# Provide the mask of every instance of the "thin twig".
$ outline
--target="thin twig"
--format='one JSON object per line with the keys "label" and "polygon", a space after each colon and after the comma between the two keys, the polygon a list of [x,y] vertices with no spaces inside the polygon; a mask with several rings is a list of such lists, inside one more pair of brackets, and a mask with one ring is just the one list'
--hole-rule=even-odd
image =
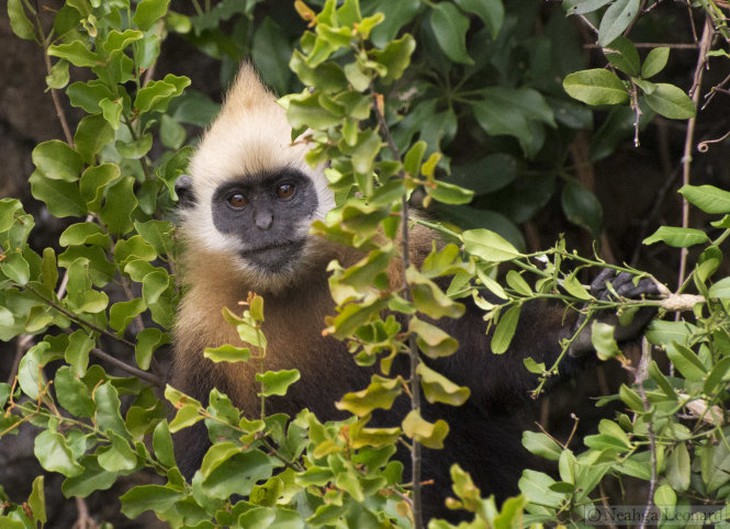
{"label": "thin twig", "polygon": [[128,373],[159,387],[163,387],[164,385],[162,380],[158,377],[148,372],[139,369],[132,366],[97,348],[93,348],[91,352],[94,356],[111,364]]}
{"label": "thin twig", "polygon": [[[657,461],[657,451],[656,438],[653,427],[652,420],[647,420],[647,431],[649,443],[650,455],[651,475],[647,500],[639,529],[645,529],[648,518],[652,507],[653,499],[656,488],[658,478]],[[642,352],[639,365],[636,370],[635,383],[638,387],[639,392],[645,412],[649,412],[651,405],[648,400],[644,387],[644,383],[648,376],[649,363],[651,362],[651,346],[646,338],[642,338]]]}
{"label": "thin twig", "polygon": [[[72,147],[74,146],[74,139],[57,89],[50,88],[50,91],[55,109],[67,143]],[[50,57],[48,54],[48,46],[47,37],[43,28],[40,16],[42,10],[39,2],[36,0],[35,4],[36,6],[35,20],[37,33],[43,48],[43,56],[47,74],[51,76],[52,68]]]}
{"label": "thin twig", "polygon": [[[414,439],[411,450],[414,529],[423,529],[421,482],[421,444]],[[403,193],[401,207],[402,222],[401,226],[402,234],[402,262],[403,296],[406,301],[411,301],[412,297],[410,286],[406,278],[406,273],[410,265],[409,244],[409,207],[407,194]],[[411,333],[408,339],[408,345],[410,360],[410,385],[411,409],[420,412],[421,404],[420,378],[417,372],[420,361],[415,336]],[[383,100],[372,85],[370,90],[374,100],[373,106],[381,134],[385,139],[389,149],[396,160],[401,160],[401,154],[391,134],[382,109]],[[405,172],[401,169],[400,178],[405,180]]]}
{"label": "thin twig", "polygon": [[[693,83],[689,93],[696,109],[699,105],[702,80],[708,54],[714,34],[714,29],[710,17],[706,16],[695,70]],[[690,184],[692,155],[696,122],[696,115],[688,119],[682,162],[682,181],[685,186]],[[682,248],[680,255],[680,266],[677,284],[682,285],[685,279],[688,256],[688,248]],[[686,199],[682,199],[682,227],[686,229],[689,225],[689,204]]]}

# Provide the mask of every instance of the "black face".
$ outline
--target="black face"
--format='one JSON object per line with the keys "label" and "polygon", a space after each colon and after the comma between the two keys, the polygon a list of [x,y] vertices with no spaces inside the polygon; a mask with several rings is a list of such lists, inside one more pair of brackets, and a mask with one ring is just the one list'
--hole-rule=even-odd
{"label": "black face", "polygon": [[217,230],[225,234],[235,235],[240,241],[240,255],[249,262],[271,272],[278,272],[298,257],[305,244],[307,232],[300,227],[303,223],[312,219],[318,207],[318,199],[312,180],[299,171],[292,169],[284,169],[279,172],[248,176],[243,180],[222,184],[215,192],[212,199],[212,219]]}

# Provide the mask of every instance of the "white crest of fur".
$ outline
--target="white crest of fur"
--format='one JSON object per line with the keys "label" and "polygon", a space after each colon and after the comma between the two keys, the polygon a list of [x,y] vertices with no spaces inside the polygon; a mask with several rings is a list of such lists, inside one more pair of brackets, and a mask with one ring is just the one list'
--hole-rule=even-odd
{"label": "white crest of fur", "polygon": [[[246,179],[250,175],[265,172],[274,172],[289,168],[296,169],[309,176],[315,185],[319,205],[311,220],[302,224],[299,228],[302,234],[307,233],[312,219],[323,218],[334,206],[334,197],[320,168],[314,169],[307,164],[304,158],[308,148],[304,142],[291,142],[291,127],[286,118],[286,111],[278,104],[274,95],[263,86],[251,65],[245,63],[227,96],[220,113],[205,135],[190,164],[190,173],[196,205],[183,213],[184,233],[189,243],[217,254],[227,254],[238,263],[240,269],[251,275],[252,283],[266,282],[272,279],[239,257],[237,251],[241,243],[235,236],[222,234],[215,228],[212,221],[211,204],[212,197],[217,187],[224,182]],[[304,261],[314,250],[309,243],[303,255]]]}

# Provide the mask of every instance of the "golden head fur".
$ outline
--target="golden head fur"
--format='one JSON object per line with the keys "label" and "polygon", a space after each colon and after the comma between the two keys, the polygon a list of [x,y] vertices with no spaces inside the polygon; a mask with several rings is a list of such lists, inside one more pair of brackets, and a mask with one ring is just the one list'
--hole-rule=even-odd
{"label": "golden head fur", "polygon": [[[318,206],[311,219],[296,228],[302,234],[307,233],[312,220],[323,218],[334,205],[334,195],[329,189],[321,167],[311,168],[304,159],[308,147],[304,141],[293,142],[291,138],[292,130],[287,120],[285,109],[278,104],[274,95],[262,83],[251,65],[244,64],[225,100],[220,113],[206,133],[190,162],[190,174],[195,205],[182,212],[182,232],[185,243],[195,247],[196,256],[204,255],[202,267],[218,263],[219,272],[236,274],[238,284],[242,283],[252,290],[276,292],[291,282],[293,278],[315,264],[319,266],[322,262],[323,241],[310,237],[297,263],[277,274],[272,274],[249,263],[237,253],[238,244],[234,236],[220,233],[211,222],[211,200],[218,186],[231,181],[244,181],[252,175],[289,169],[295,169],[308,176],[314,184],[318,200]],[[195,266],[192,262],[186,262],[186,267]]]}

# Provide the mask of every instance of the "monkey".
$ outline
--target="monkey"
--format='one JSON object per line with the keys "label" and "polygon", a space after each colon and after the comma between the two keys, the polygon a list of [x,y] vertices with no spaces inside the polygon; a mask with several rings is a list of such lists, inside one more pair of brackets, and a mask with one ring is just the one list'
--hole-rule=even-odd
{"label": "monkey", "polygon": [[[347,267],[364,257],[360,251],[309,234],[312,221],[323,218],[336,204],[321,167],[312,168],[305,162],[306,142],[293,142],[285,112],[251,66],[244,63],[225,100],[220,113],[205,134],[190,162],[189,176],[178,181],[178,190],[187,203],[180,211],[180,229],[184,250],[181,263],[184,290],[174,331],[174,352],[171,385],[206,404],[210,390],[216,387],[247,413],[255,414],[260,406],[253,363],[216,364],[203,357],[203,349],[240,341],[235,328],[222,320],[221,311],[225,306],[234,311],[251,290],[265,297],[265,318],[263,329],[268,341],[265,369],[299,369],[301,377],[284,397],[267,397],[267,413],[281,412],[293,415],[308,407],[321,421],[346,417],[334,405],[347,392],[367,387],[372,372],[356,364],[344,343],[322,333],[326,316],[334,315],[334,304],[329,290],[327,264],[335,259]],[[484,495],[493,494],[500,500],[517,493],[517,481],[530,456],[520,443],[523,427],[515,410],[536,379],[521,365],[527,356],[551,366],[561,353],[560,341],[572,335],[576,320],[567,321],[563,309],[535,302],[526,303],[508,353],[500,355],[491,354],[482,313],[469,302],[464,317],[437,323],[461,343],[453,356],[428,361],[432,367],[459,385],[470,387],[471,397],[460,408],[424,404],[423,416],[428,419],[447,418],[451,429],[443,450],[424,450],[423,478],[435,484],[423,487],[425,515],[452,518],[443,503],[450,490],[449,467],[457,462],[468,471]],[[203,424],[179,432],[175,445],[183,449],[178,466],[189,479],[198,467],[210,442]],[[560,377],[569,377],[582,368],[591,349],[590,340],[580,335],[560,365]],[[432,247],[433,234],[416,223],[410,238],[409,258],[421,263]],[[651,284],[635,285],[625,277],[613,278],[613,290],[636,297],[656,293]],[[618,335],[620,341],[634,337],[647,322],[647,318]],[[591,288],[606,295],[609,276],[602,273]],[[396,406],[389,412],[390,424],[399,424],[407,411]],[[390,272],[395,282],[400,263],[396,260]]]}

